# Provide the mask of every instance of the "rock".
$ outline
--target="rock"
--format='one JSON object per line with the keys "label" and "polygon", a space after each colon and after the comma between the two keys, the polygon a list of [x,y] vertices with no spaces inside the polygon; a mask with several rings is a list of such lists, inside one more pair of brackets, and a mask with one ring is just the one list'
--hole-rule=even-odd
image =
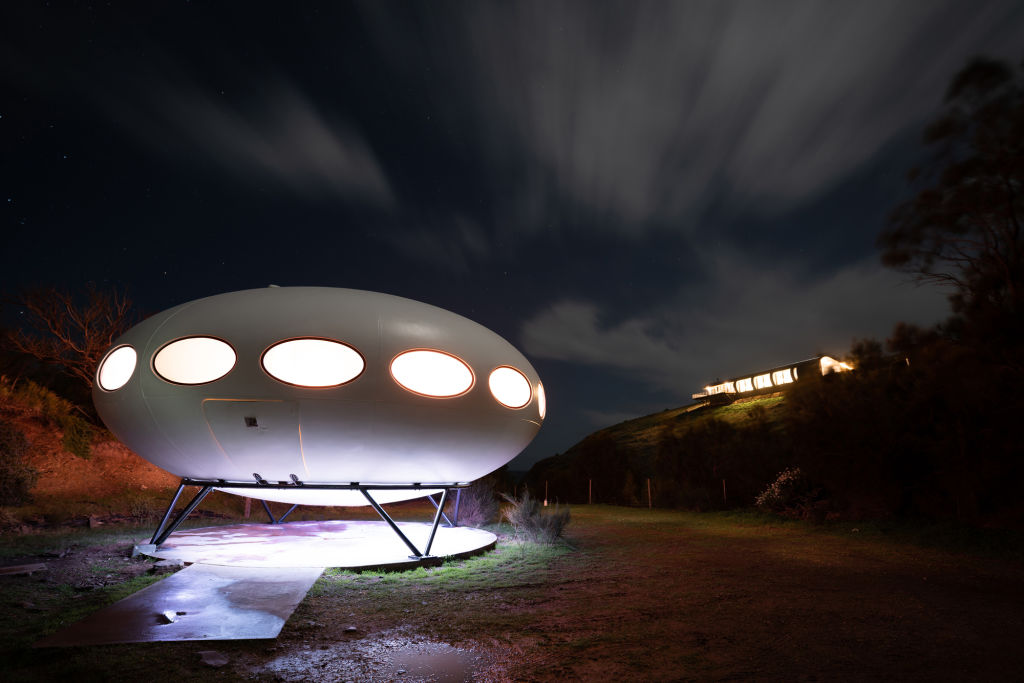
{"label": "rock", "polygon": [[166,559],[157,562],[150,568],[149,573],[155,575],[170,573],[173,573],[185,567],[184,561],[177,559]]}
{"label": "rock", "polygon": [[343,630],[347,633],[353,633],[358,631],[357,627],[353,625],[349,625]]}
{"label": "rock", "polygon": [[227,657],[216,651],[209,650],[197,652],[201,658],[201,662],[206,665],[215,668],[221,667],[229,663],[229,661]]}
{"label": "rock", "polygon": [[175,611],[171,610],[164,610],[160,615],[161,623],[168,623],[166,624],[174,623],[177,619],[177,615]]}

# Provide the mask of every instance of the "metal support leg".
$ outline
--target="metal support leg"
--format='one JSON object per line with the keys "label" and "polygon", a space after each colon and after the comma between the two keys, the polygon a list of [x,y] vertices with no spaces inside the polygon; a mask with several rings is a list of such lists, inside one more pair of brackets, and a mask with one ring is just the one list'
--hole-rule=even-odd
{"label": "metal support leg", "polygon": [[[158,546],[162,544],[170,534],[174,532],[180,525],[213,489],[213,486],[204,486],[181,512],[170,525],[165,528],[164,522],[154,535],[151,541],[152,544]],[[173,504],[165,516],[165,521],[173,508]],[[183,484],[175,497],[175,503],[180,494]]]}
{"label": "metal support leg", "polygon": [[455,526],[445,513],[443,511],[443,505],[438,507],[438,503],[434,500],[432,495],[427,496],[429,501],[433,504],[436,509],[442,510],[441,514],[444,519],[448,524],[451,527]]}
{"label": "metal support leg", "polygon": [[274,517],[266,501],[261,499],[262,506],[263,506],[270,520],[271,525],[277,524],[279,520]]}
{"label": "metal support leg", "polygon": [[291,508],[287,511],[280,517],[278,518],[277,522],[278,524],[283,523],[286,518],[298,507],[298,504],[293,504]]}
{"label": "metal support leg", "polygon": [[367,489],[360,487],[359,489],[374,509],[401,539],[414,554],[412,559],[421,559],[423,555],[399,528],[393,520],[383,509],[370,495]]}
{"label": "metal support leg", "polygon": [[456,490],[456,495],[454,507],[453,517],[454,521],[450,523],[452,527],[458,526],[459,510],[462,489],[460,488]]}
{"label": "metal support leg", "polygon": [[443,510],[448,494],[448,489],[443,489],[440,502],[437,509],[433,522],[432,527],[424,553],[425,556],[430,556],[430,551],[439,523],[440,519],[443,514]]}
{"label": "metal support leg", "polygon": [[182,482],[178,487],[176,492],[161,521],[150,542],[152,544],[156,544],[156,539],[161,533],[168,522],[185,486]]}

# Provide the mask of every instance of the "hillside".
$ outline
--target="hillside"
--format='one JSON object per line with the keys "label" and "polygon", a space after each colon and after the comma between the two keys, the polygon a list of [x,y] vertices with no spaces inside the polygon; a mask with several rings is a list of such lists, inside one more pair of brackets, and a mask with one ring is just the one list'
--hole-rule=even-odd
{"label": "hillside", "polygon": [[[751,504],[753,498],[783,466],[778,453],[781,449],[783,396],[778,394],[743,400],[726,406],[708,407],[697,405],[677,408],[622,422],[590,434],[566,452],[536,463],[525,478],[526,484],[541,496],[547,481],[549,499],[575,503],[592,502],[634,504],[647,503],[646,478],[652,479],[653,504],[693,506],[701,509]],[[756,457],[743,445],[753,438],[761,446]],[[721,479],[726,480],[724,497]]]}
{"label": "hillside", "polygon": [[31,525],[59,523],[105,516],[114,513],[150,517],[164,506],[179,479],[146,461],[118,441],[107,430],[93,429],[80,439],[88,449],[69,447],[66,431],[70,426],[86,423],[79,419],[69,423],[66,416],[75,410],[72,405],[32,383],[21,383],[16,387],[5,380],[0,389],[0,420],[23,434],[29,445],[23,462],[39,473],[31,492],[32,501],[27,505],[3,508],[2,521],[8,525],[26,522]]}

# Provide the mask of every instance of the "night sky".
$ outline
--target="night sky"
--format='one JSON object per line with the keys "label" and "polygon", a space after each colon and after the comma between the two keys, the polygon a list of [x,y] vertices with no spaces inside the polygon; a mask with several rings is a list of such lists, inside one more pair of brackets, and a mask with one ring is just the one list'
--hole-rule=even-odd
{"label": "night sky", "polygon": [[212,294],[273,284],[347,287],[392,293],[446,308],[490,327],[525,352],[545,382],[549,420],[515,468],[563,450],[595,428],[689,402],[689,395],[708,381],[824,353],[844,354],[855,337],[885,337],[898,320],[930,324],[949,314],[943,291],[915,286],[879,264],[874,241],[890,209],[910,192],[905,172],[925,157],[919,138],[953,74],[977,53],[1017,61],[1024,57],[1024,4],[1017,2],[773,2],[302,3],[4,3],[0,16],[0,177],[3,236],[0,288],[6,295],[35,284],[81,289],[88,283],[125,288],[144,314]]}

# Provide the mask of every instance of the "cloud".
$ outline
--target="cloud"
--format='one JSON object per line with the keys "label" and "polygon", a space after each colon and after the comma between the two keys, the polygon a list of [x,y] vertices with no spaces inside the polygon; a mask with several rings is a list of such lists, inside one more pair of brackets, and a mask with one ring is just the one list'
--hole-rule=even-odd
{"label": "cloud", "polygon": [[139,93],[133,100],[111,93],[98,84],[90,88],[103,110],[143,142],[194,164],[219,166],[234,177],[260,185],[271,185],[305,197],[332,197],[386,207],[395,203],[392,189],[374,153],[357,131],[341,120],[330,120],[296,87],[280,77],[259,85],[245,102],[231,101],[222,94],[206,89],[171,69],[165,69],[161,77],[147,76],[145,87],[128,88]]}
{"label": "cloud", "polygon": [[540,229],[552,196],[562,196],[605,220],[595,227],[633,234],[673,220],[683,230],[711,202],[775,213],[810,199],[844,179],[895,136],[918,124],[936,109],[949,78],[975,51],[1017,57],[1020,15],[1016,2],[832,3],[781,0],[777,2],[636,3],[608,4],[570,2],[470,3],[456,19],[430,11],[406,34],[396,33],[394,17],[382,10],[367,10],[378,47],[401,69],[421,64],[424,58],[445,74],[437,82],[459,82],[457,97],[437,97],[437,106],[461,139],[472,136],[495,168],[527,168],[507,197],[519,226]]}
{"label": "cloud", "polygon": [[613,323],[603,323],[599,305],[571,299],[557,302],[525,323],[520,337],[528,355],[614,371],[682,399],[704,382],[797,360],[819,353],[846,353],[853,339],[872,336],[884,339],[898,320],[929,325],[946,315],[949,307],[940,289],[915,287],[872,262],[859,263],[826,277],[805,281],[783,264],[756,264],[734,255],[717,258],[709,264],[710,280],[696,289],[679,291],[669,304],[642,317],[627,318]]}

